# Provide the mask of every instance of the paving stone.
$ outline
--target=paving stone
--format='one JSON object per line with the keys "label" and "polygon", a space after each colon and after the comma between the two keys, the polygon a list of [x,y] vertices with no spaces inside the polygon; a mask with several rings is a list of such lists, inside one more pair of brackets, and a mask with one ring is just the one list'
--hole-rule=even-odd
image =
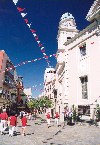
{"label": "paving stone", "polygon": [[[94,126],[82,125],[77,124],[74,126],[68,126],[68,125],[64,127],[64,129],[60,126],[61,127],[57,127],[54,123],[54,121],[53,120],[50,128],[48,128],[46,123],[42,123],[39,125],[35,125],[35,122],[34,120],[32,120],[28,121],[28,125],[26,129],[26,136],[23,136],[20,134],[21,130],[21,124],[20,120],[18,120],[17,135],[12,137],[9,137],[8,135],[8,131],[4,132],[7,134],[3,135],[0,135],[0,145],[100,145],[100,138],[99,140],[100,134],[100,128]],[[37,122],[39,122],[39,120],[36,121]]]}

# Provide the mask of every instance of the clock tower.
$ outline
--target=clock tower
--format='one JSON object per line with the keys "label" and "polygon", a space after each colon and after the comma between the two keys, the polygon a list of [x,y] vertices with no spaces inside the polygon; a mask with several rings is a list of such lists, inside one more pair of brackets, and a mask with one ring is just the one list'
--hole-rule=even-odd
{"label": "clock tower", "polygon": [[64,49],[64,43],[69,40],[77,34],[78,34],[78,29],[77,31],[75,20],[73,16],[71,15],[73,14],[68,13],[64,13],[66,14],[63,14],[61,18],[59,23],[58,38],[58,51],[60,49]]}

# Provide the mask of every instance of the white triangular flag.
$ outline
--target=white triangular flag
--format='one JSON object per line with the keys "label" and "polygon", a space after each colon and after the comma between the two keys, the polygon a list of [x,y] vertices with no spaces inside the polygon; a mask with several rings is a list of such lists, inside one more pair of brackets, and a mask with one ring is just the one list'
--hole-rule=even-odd
{"label": "white triangular flag", "polygon": [[28,61],[29,64],[31,61]]}
{"label": "white triangular flag", "polygon": [[25,62],[22,63],[25,64]]}
{"label": "white triangular flag", "polygon": [[52,55],[48,56],[51,57],[52,57]]}
{"label": "white triangular flag", "polygon": [[43,55],[46,55],[46,53],[43,53]]}
{"label": "white triangular flag", "polygon": [[34,59],[34,61],[37,61],[37,59]]}
{"label": "white triangular flag", "polygon": [[30,28],[31,27],[31,23],[26,25],[29,27]]}
{"label": "white triangular flag", "polygon": [[16,5],[18,2],[18,0],[13,0],[14,4]]}
{"label": "white triangular flag", "polygon": [[43,47],[41,47],[41,50],[45,48]]}
{"label": "white triangular flag", "polygon": [[38,45],[40,42],[41,41],[37,41]]}
{"label": "white triangular flag", "polygon": [[34,32],[33,35],[34,37],[37,36]]}
{"label": "white triangular flag", "polygon": [[21,13],[21,16],[24,17],[28,14],[26,13]]}

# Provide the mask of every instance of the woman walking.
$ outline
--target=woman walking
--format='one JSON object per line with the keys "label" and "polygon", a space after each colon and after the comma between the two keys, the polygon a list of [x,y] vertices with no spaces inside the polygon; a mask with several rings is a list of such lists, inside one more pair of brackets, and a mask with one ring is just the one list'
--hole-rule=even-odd
{"label": "woman walking", "polygon": [[22,124],[22,135],[25,136],[25,132],[27,124],[27,121],[26,114],[23,114],[23,116],[21,120]]}
{"label": "woman walking", "polygon": [[9,119],[9,136],[11,136],[11,138],[14,134],[15,128],[17,124],[17,119],[14,113],[13,112]]}

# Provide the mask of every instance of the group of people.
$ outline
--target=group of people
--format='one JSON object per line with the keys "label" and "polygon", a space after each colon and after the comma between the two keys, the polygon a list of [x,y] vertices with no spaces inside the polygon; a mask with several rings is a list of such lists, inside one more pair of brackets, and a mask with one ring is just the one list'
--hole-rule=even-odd
{"label": "group of people", "polygon": [[[17,123],[18,119],[18,115],[16,114],[12,111],[8,117],[8,115],[6,111],[6,109],[3,109],[0,113],[0,129],[1,135],[5,133],[4,132],[6,129],[7,127],[9,130],[9,136],[13,136],[16,131],[17,124],[18,122]],[[32,114],[30,113],[26,113],[23,111],[21,111],[19,115],[20,121],[22,125],[22,129],[21,134],[24,135],[25,135],[25,132],[27,124],[27,117],[30,121],[32,118]],[[72,123],[72,115],[73,115],[72,111],[66,110],[64,113],[64,120],[68,122],[68,118],[69,120],[69,122]],[[47,112],[46,117],[48,128],[50,127],[51,123],[51,117],[50,112]],[[56,123],[58,127],[60,124],[59,125],[60,115],[57,111],[54,116],[55,120],[55,125]],[[35,117],[36,119],[36,114]]]}
{"label": "group of people", "polygon": [[[51,118],[50,113],[49,111],[46,115],[47,123],[49,129],[51,122]],[[58,112],[56,112],[54,118],[55,118],[55,122],[59,127],[59,122],[60,116]]]}
{"label": "group of people", "polygon": [[[3,135],[5,130],[8,128],[9,128],[9,136],[13,137],[11,136],[13,136],[15,131],[16,131],[17,123],[17,114],[16,114],[13,112],[11,113],[9,117],[8,116],[7,111],[6,113],[6,109],[3,109],[0,113],[0,129],[1,135]],[[27,125],[27,120],[26,115],[24,112],[20,117],[22,126],[22,130],[21,134],[24,135],[25,135],[25,129]]]}

